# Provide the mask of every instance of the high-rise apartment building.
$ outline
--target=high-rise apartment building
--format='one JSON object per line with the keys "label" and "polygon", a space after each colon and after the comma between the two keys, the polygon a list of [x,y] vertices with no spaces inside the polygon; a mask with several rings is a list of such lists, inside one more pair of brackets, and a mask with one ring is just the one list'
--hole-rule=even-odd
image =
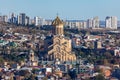
{"label": "high-rise apartment building", "polygon": [[29,25],[34,25],[35,24],[34,19],[30,19],[29,21]]}
{"label": "high-rise apartment building", "polygon": [[25,25],[26,18],[26,14],[24,13],[20,13],[17,18],[18,18],[17,22],[18,20],[18,24]]}
{"label": "high-rise apartment building", "polygon": [[117,29],[117,17],[115,16],[111,16],[113,17],[106,17],[105,21],[106,23],[106,28],[111,29]]}
{"label": "high-rise apartment building", "polygon": [[20,24],[21,22],[21,16],[19,15],[17,15],[17,24]]}
{"label": "high-rise apartment building", "polygon": [[30,23],[30,17],[28,15],[27,17],[25,13],[20,13],[17,17],[17,23],[21,25],[29,25]]}
{"label": "high-rise apartment building", "polygon": [[105,23],[106,28],[111,28],[111,17],[107,16],[105,20],[106,24]]}
{"label": "high-rise apartment building", "polygon": [[99,20],[98,16],[97,16],[93,18],[93,24],[92,28],[99,28]]}
{"label": "high-rise apartment building", "polygon": [[38,17],[34,17],[34,22],[35,26],[41,25],[40,24],[40,18]]}
{"label": "high-rise apartment building", "polygon": [[86,29],[87,27],[87,22],[85,20],[83,23],[83,28]]}
{"label": "high-rise apartment building", "polygon": [[38,26],[45,25],[45,19],[38,17],[34,17],[34,22],[35,26]]}
{"label": "high-rise apartment building", "polygon": [[40,18],[40,24],[41,26],[45,25],[45,19],[44,18]]}
{"label": "high-rise apartment building", "polygon": [[45,20],[44,25],[51,25],[52,24],[52,20]]}
{"label": "high-rise apartment building", "polygon": [[87,28],[92,28],[92,19],[88,19],[87,22]]}
{"label": "high-rise apartment building", "polygon": [[116,16],[112,16],[111,19],[111,25],[112,29],[117,29],[117,17]]}
{"label": "high-rise apartment building", "polygon": [[29,25],[30,21],[30,18],[27,16],[26,15],[25,21],[25,25]]}
{"label": "high-rise apartment building", "polygon": [[22,13],[20,14],[22,18],[22,25],[25,25],[25,21],[26,17],[25,13]]}
{"label": "high-rise apartment building", "polygon": [[3,17],[1,14],[0,18],[0,22],[8,22],[8,16],[7,15],[3,15]]}
{"label": "high-rise apartment building", "polygon": [[66,27],[73,28],[82,29],[86,29],[87,27],[87,22],[85,21],[66,21],[65,24]]}
{"label": "high-rise apartment building", "polygon": [[8,22],[8,16],[7,15],[3,15],[3,22]]}
{"label": "high-rise apartment building", "polygon": [[10,14],[10,21],[8,22],[15,24],[17,23],[17,19],[14,13]]}

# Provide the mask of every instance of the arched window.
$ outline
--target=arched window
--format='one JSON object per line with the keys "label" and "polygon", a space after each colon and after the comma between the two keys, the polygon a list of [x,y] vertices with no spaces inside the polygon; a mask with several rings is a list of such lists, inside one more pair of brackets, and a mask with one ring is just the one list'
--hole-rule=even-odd
{"label": "arched window", "polygon": [[56,44],[60,44],[60,40],[58,39],[54,42],[56,42]]}
{"label": "arched window", "polygon": [[60,47],[58,45],[56,48],[57,53],[58,52],[60,52]]}

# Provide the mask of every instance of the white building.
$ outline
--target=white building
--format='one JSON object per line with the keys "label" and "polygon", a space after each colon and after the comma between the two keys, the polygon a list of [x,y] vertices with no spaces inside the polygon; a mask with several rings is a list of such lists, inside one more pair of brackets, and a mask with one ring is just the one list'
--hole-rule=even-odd
{"label": "white building", "polygon": [[24,13],[20,13],[19,17],[18,15],[19,19],[18,17],[19,20],[19,24],[24,25],[25,25],[26,14]]}
{"label": "white building", "polygon": [[78,23],[80,24],[79,28],[83,28],[83,22]]}
{"label": "white building", "polygon": [[83,23],[83,28],[86,29],[87,27],[87,22],[85,20]]}
{"label": "white building", "polygon": [[3,17],[3,22],[8,22],[8,17],[9,16],[5,15]]}
{"label": "white building", "polygon": [[45,19],[44,18],[40,18],[40,25],[45,25]]}
{"label": "white building", "polygon": [[92,24],[93,20],[92,22],[92,19],[88,19],[87,22],[87,28],[92,28],[93,25]]}
{"label": "white building", "polygon": [[29,25],[30,21],[30,18],[27,16],[26,15],[25,21],[25,25]]}
{"label": "white building", "polygon": [[21,24],[22,22],[22,20],[21,15],[17,15],[17,24]]}
{"label": "white building", "polygon": [[98,16],[97,16],[93,18],[93,24],[92,28],[99,28],[99,20]]}
{"label": "white building", "polygon": [[80,22],[76,22],[76,26],[79,30],[80,24]]}
{"label": "white building", "polygon": [[17,17],[17,23],[23,25],[25,25],[26,21],[26,14],[24,13],[20,13]]}
{"label": "white building", "polygon": [[115,49],[114,52],[114,56],[120,56],[120,49]]}
{"label": "white building", "polygon": [[117,29],[117,17],[115,16],[111,16],[113,17],[106,17],[106,21],[105,19],[106,23],[106,28],[113,29]]}
{"label": "white building", "polygon": [[106,17],[105,22],[107,23],[105,24],[106,28],[111,28],[111,17]]}
{"label": "white building", "polygon": [[38,17],[34,17],[34,22],[35,26],[38,26],[45,25],[45,19]]}
{"label": "white building", "polygon": [[8,22],[16,24],[17,20],[16,15],[13,13],[11,13],[10,16],[10,21]]}
{"label": "white building", "polygon": [[52,20],[45,20],[44,25],[51,25],[52,24]]}
{"label": "white building", "polygon": [[88,28],[87,27],[87,22],[85,21],[65,21],[65,26],[69,26],[71,28],[84,29]]}
{"label": "white building", "polygon": [[34,17],[34,21],[35,25],[36,26],[40,25],[40,18],[38,17]]}
{"label": "white building", "polygon": [[111,25],[112,29],[117,29],[117,17],[116,16],[112,16],[111,19]]}

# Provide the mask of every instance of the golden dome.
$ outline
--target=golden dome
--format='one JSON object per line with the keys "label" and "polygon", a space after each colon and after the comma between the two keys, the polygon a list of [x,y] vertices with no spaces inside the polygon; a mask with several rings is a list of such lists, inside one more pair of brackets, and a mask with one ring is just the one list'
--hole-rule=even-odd
{"label": "golden dome", "polygon": [[53,26],[63,24],[63,20],[62,22],[58,16],[57,16],[55,20],[53,20],[52,25],[55,25]]}

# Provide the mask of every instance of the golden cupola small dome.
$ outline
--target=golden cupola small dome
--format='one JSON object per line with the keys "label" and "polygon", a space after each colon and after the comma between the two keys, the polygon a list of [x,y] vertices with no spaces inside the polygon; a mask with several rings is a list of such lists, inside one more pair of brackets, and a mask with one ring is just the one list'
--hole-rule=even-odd
{"label": "golden cupola small dome", "polygon": [[54,26],[63,24],[63,20],[62,22],[58,16],[54,19],[56,20],[53,20],[52,25]]}

